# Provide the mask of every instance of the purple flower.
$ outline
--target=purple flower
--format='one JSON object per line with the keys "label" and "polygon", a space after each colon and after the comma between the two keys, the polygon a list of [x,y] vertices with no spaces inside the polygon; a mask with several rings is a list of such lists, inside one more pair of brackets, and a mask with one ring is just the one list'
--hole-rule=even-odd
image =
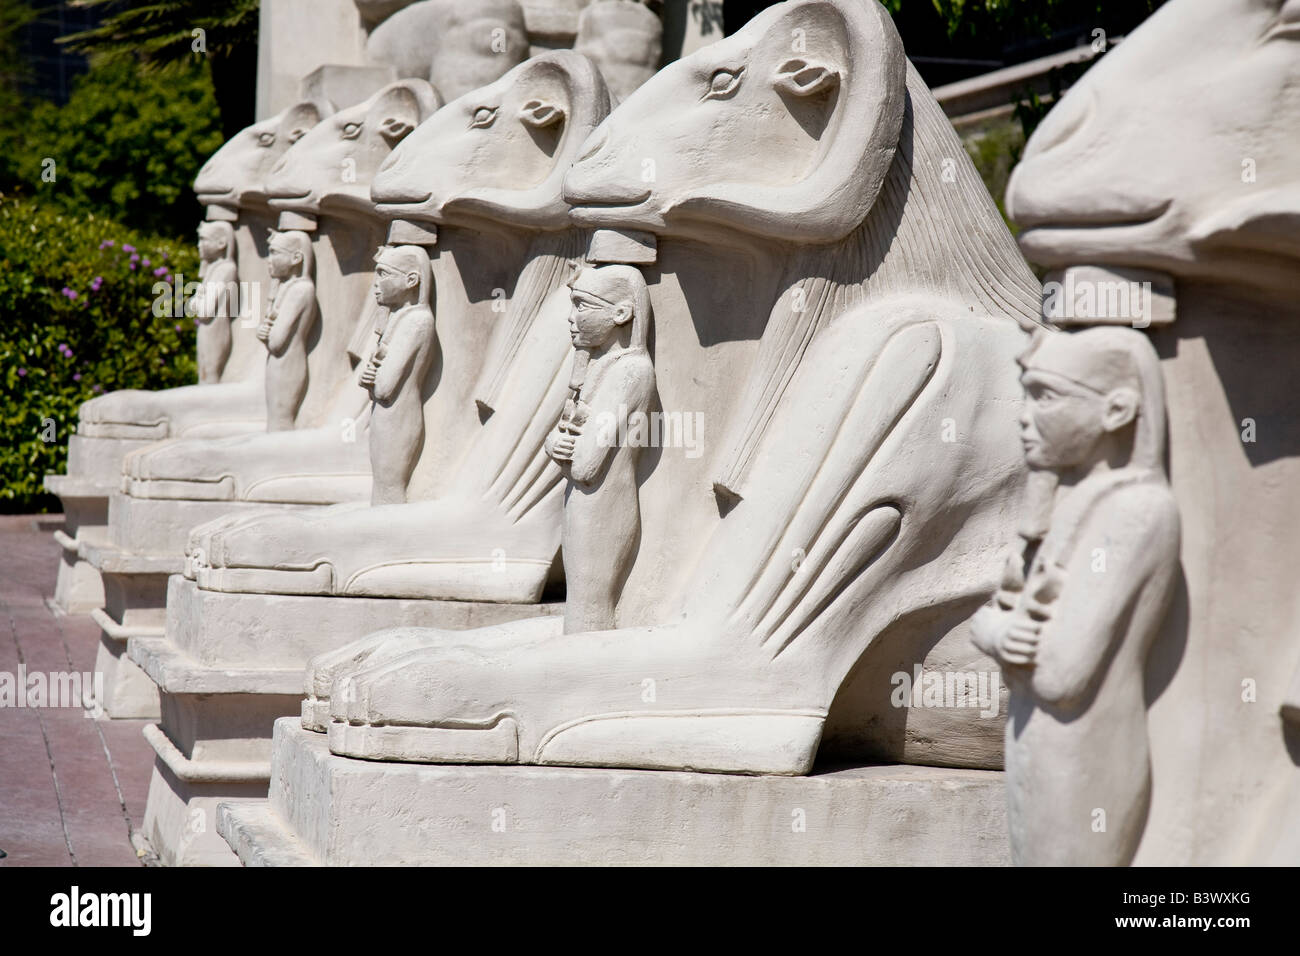
{"label": "purple flower", "polygon": [[80,373],[75,373],[73,376],[73,381],[78,382],[80,381],[82,377]]}
{"label": "purple flower", "polygon": [[174,328],[176,332],[180,332],[182,328],[181,324],[176,324]]}
{"label": "purple flower", "polygon": [[134,253],[136,248],[132,245],[124,243],[122,246],[122,250],[129,253]]}
{"label": "purple flower", "polygon": [[[160,276],[165,275],[167,271],[165,266],[161,266],[153,270],[153,274],[156,276]],[[146,260],[146,265],[148,264]]]}
{"label": "purple flower", "polygon": [[169,273],[165,276],[164,281],[169,283],[173,283],[173,275]]}
{"label": "purple flower", "polygon": [[139,261],[141,257],[138,253],[133,253],[130,258],[130,261],[134,263],[135,262]]}
{"label": "purple flower", "polygon": [[141,265],[145,268],[149,268],[151,264],[150,259],[146,258],[141,261]]}
{"label": "purple flower", "polygon": [[98,384],[94,384],[92,391],[97,393],[102,391],[102,385]]}
{"label": "purple flower", "polygon": [[27,369],[24,367],[20,367],[17,371],[18,377],[25,377],[27,374]]}
{"label": "purple flower", "polygon": [[104,239],[101,243],[99,247],[101,250],[107,247],[111,247],[115,245],[114,240],[110,239]]}
{"label": "purple flower", "polygon": [[103,280],[102,276],[96,276],[90,284],[91,290],[97,292],[100,288],[102,286]]}
{"label": "purple flower", "polygon": [[135,271],[137,267],[135,262],[131,262],[129,265],[129,269],[133,271]]}
{"label": "purple flower", "polygon": [[75,300],[79,294],[70,288],[65,286],[60,293],[70,300]]}

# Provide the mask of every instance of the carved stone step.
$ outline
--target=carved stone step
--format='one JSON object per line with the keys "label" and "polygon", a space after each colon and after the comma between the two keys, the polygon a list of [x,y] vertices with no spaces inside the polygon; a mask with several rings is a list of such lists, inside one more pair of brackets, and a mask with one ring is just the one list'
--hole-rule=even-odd
{"label": "carved stone step", "polygon": [[828,769],[803,778],[577,768],[428,765],[370,762],[331,755],[324,735],[304,731],[293,718],[276,722],[269,801],[222,803],[217,810],[216,827],[246,865],[576,865],[1005,865],[1008,861],[1002,772],[887,765]]}

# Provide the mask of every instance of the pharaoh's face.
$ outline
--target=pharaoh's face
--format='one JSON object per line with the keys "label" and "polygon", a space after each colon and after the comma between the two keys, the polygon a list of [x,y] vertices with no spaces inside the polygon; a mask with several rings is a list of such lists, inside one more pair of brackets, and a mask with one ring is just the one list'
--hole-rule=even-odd
{"label": "pharaoh's face", "polygon": [[292,275],[300,261],[300,257],[298,253],[291,252],[280,247],[272,246],[269,251],[268,264],[268,270],[273,278],[282,279]]}
{"label": "pharaoh's face", "polygon": [[222,257],[225,252],[225,244],[220,238],[200,233],[198,237],[198,249],[201,259],[205,261],[214,261]]}
{"label": "pharaoh's face", "polygon": [[403,304],[409,297],[410,291],[418,287],[419,277],[414,273],[404,272],[387,263],[379,262],[376,266],[374,286],[376,300],[382,306],[391,308]]}
{"label": "pharaoh's face", "polygon": [[599,348],[607,344],[613,337],[617,328],[630,319],[630,309],[626,304],[614,305],[595,291],[585,288],[576,281],[570,290],[571,304],[569,323],[571,338],[575,348]]}
{"label": "pharaoh's face", "polygon": [[1020,420],[1022,445],[1027,465],[1032,469],[1056,471],[1075,469],[1090,463],[1104,434],[1105,396],[1077,384],[1062,376],[1040,370],[1026,369],[1021,379],[1025,392],[1025,406]]}

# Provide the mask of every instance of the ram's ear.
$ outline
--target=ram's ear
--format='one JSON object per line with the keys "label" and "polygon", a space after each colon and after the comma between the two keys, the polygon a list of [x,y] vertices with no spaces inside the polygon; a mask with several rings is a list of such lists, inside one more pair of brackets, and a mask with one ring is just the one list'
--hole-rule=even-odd
{"label": "ram's ear", "polygon": [[298,102],[289,107],[283,113],[278,127],[285,146],[294,144],[323,119],[333,113],[333,107],[327,101],[312,99]]}
{"label": "ram's ear", "polygon": [[780,92],[803,97],[815,95],[829,90],[839,85],[840,79],[838,71],[831,67],[803,58],[793,58],[782,63],[773,78],[773,85]]}
{"label": "ram's ear", "polygon": [[536,129],[552,126],[563,121],[565,115],[565,111],[562,105],[539,99],[531,99],[524,104],[519,113],[520,120],[526,125]]}
{"label": "ram's ear", "polygon": [[[842,239],[865,220],[883,186],[898,145],[906,103],[907,62],[898,32],[885,9],[876,0],[803,0],[799,3],[779,4],[735,34],[727,43],[748,43],[754,72],[782,91],[780,104],[803,123],[815,119],[820,151],[815,165],[802,181],[792,185],[760,186],[723,181],[672,206],[665,215],[702,219],[796,242],[828,242]],[[791,36],[805,38],[808,52],[791,50]]]}
{"label": "ram's ear", "polygon": [[367,111],[367,119],[372,122],[392,147],[438,108],[440,101],[432,86],[425,79],[409,78],[390,84],[375,95]]}

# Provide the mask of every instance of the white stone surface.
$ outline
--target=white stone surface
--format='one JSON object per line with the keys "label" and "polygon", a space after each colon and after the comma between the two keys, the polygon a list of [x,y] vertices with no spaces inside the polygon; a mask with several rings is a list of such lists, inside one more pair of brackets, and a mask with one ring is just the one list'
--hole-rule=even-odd
{"label": "white stone surface", "polygon": [[365,43],[367,34],[362,17],[352,0],[268,0],[260,5],[256,106],[256,115],[260,121],[276,114],[293,103],[299,95],[301,79],[324,64],[365,66]]}
{"label": "white stone surface", "polygon": [[[165,861],[184,864],[221,862],[225,847],[213,841],[212,812],[216,800],[246,797],[269,777],[271,733],[276,718],[300,715],[307,660],[377,626],[417,625],[455,628],[479,627],[559,609],[452,602],[230,594],[199,590],[193,582],[174,574],[168,581],[166,626],[154,634],[131,637],[128,656],[118,662],[119,672],[140,675],[153,695],[155,718],[161,702],[161,720],[146,733],[158,757],[146,808],[146,837]],[[123,691],[118,694],[119,710],[127,706]]]}
{"label": "white stone surface", "polygon": [[1178,574],[1179,516],[1165,473],[1165,401],[1159,359],[1149,341],[1134,329],[1100,327],[1071,334],[1043,332],[1019,360],[1026,394],[1021,436],[1032,492],[1021,528],[1022,549],[1012,549],[998,594],[971,620],[974,644],[997,661],[1011,690],[1006,742],[1008,813],[1013,861],[1020,865],[1127,865],[1133,860],[1145,827],[1151,796],[1151,770],[1143,683],[1148,655],[1170,607]]}
{"label": "white stone surface", "polygon": [[247,865],[840,865],[991,866],[1008,862],[1000,772],[888,766],[829,770],[806,777],[780,778],[678,772],[524,767],[430,767],[352,760],[330,755],[321,736],[304,731],[286,719],[277,722],[269,802],[221,805],[216,826]]}
{"label": "white stone surface", "polygon": [[393,231],[437,227],[432,259],[435,326],[440,357],[424,384],[423,443],[408,482],[407,505],[350,506],[259,520],[218,522],[196,530],[189,549],[204,556],[192,571],[201,588],[231,591],[535,603],[543,593],[559,547],[560,475],[540,447],[564,402],[566,301],[562,289],[570,257],[582,253],[581,235],[569,225],[560,191],[563,175],[587,136],[609,110],[606,92],[590,60],[567,50],[531,60],[494,83],[446,105],[405,140],[375,180],[372,195],[382,214],[398,219]]}
{"label": "white stone surface", "polygon": [[[653,307],[655,380],[664,413],[707,423],[696,448],[662,439],[636,466],[640,535],[630,569],[618,587],[612,628],[564,633],[523,623],[474,633],[398,632],[394,657],[379,652],[338,670],[330,694],[330,747],[338,754],[408,761],[555,764],[799,775],[810,771],[832,710],[851,700],[858,724],[886,723],[897,708],[887,683],[873,694],[841,695],[860,672],[884,673],[884,661],[918,661],[951,637],[997,584],[1005,529],[1020,494],[1015,357],[1038,325],[1039,289],[946,119],[905,58],[893,25],[879,6],[845,2],[795,2],[769,8],[740,32],[662,70],[620,105],[594,133],[564,181],[572,219],[583,226],[656,235],[657,262],[641,265]],[[608,540],[589,530],[583,562],[618,561]],[[981,719],[974,709],[953,716],[949,732],[979,741]],[[979,747],[977,761],[997,767],[998,749]],[[808,36],[807,48],[791,52],[791,35]]]}
{"label": "white stone surface", "polygon": [[471,5],[453,0],[421,0],[393,14],[372,31],[365,46],[368,62],[389,67],[402,77],[420,77],[430,80],[446,102],[493,82],[527,58],[530,51],[523,10],[515,0],[479,0]]}
{"label": "white stone surface", "polygon": [[1168,404],[1170,481],[1182,520],[1181,577],[1166,627],[1153,648],[1147,672],[1153,789],[1150,817],[1135,863],[1208,865],[1300,862],[1300,764],[1300,730],[1279,715],[1300,659],[1300,611],[1294,584],[1300,511],[1300,421],[1293,395],[1294,372],[1300,366],[1295,291],[1300,245],[1294,223],[1300,203],[1295,155],[1300,146],[1300,64],[1293,55],[1294,14],[1276,4],[1171,0],[1087,73],[1038,126],[1009,185],[1006,207],[1021,227],[1020,245],[1029,258],[1052,269],[1092,265],[1162,271],[1174,277],[1177,319],[1146,330],[1162,360]]}

